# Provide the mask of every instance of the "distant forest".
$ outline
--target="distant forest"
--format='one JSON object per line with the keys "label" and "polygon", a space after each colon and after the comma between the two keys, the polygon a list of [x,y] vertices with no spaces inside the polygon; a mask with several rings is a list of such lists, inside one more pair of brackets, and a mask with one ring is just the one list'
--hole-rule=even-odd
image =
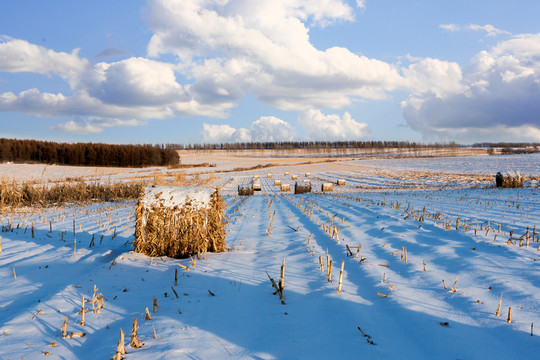
{"label": "distant forest", "polygon": [[409,150],[430,148],[429,149],[457,148],[458,146],[455,142],[445,143],[424,144],[420,143],[404,141],[310,141],[298,141],[296,142],[257,142],[235,143],[203,144],[190,144],[186,145],[180,144],[167,144],[163,146],[168,149],[181,150],[265,150],[263,149],[276,150],[305,149],[393,149]]}
{"label": "distant forest", "polygon": [[73,144],[31,140],[2,139],[0,141],[0,162],[33,162],[51,164],[81,166],[102,166],[125,167],[164,166],[178,164],[180,160],[177,151],[154,145],[114,145],[98,143],[77,143]]}

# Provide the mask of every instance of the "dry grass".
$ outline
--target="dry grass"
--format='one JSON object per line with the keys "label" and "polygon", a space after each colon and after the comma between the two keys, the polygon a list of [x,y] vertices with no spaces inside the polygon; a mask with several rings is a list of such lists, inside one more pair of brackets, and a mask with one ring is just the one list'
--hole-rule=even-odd
{"label": "dry grass", "polygon": [[131,200],[137,199],[144,186],[143,182],[115,183],[103,183],[95,182],[89,183],[82,181],[73,182],[69,183],[65,182],[57,182],[50,184],[35,184],[32,182],[17,183],[13,181],[9,182],[2,180],[0,183],[0,208],[10,207],[33,206],[48,206],[69,203],[92,201]]}
{"label": "dry grass", "polygon": [[199,208],[188,202],[174,208],[164,206],[155,203],[149,206],[144,206],[141,195],[134,214],[136,218],[134,247],[135,251],[150,256],[167,256],[177,258],[184,258],[194,254],[198,254],[206,252],[220,252],[226,249],[225,237],[226,233],[225,228],[224,210],[225,205],[217,189],[212,195],[210,203],[207,208]]}

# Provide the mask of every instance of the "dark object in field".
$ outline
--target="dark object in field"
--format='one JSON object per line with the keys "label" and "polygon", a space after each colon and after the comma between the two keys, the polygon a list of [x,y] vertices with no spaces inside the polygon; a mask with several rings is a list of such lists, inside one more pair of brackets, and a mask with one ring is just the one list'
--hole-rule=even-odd
{"label": "dark object in field", "polygon": [[187,188],[177,187],[158,186],[147,189],[139,199],[135,213],[136,222],[134,247],[135,251],[150,256],[167,256],[177,258],[184,258],[194,254],[209,252],[221,252],[226,249],[225,236],[226,235],[224,213],[225,205],[217,189],[205,187]]}
{"label": "dark object in field", "polygon": [[311,192],[311,190],[312,186],[310,182],[296,182],[295,184],[295,188],[294,193],[297,194],[307,193]]}
{"label": "dark object in field", "polygon": [[254,194],[254,190],[252,185],[239,185],[238,188],[238,195],[243,196],[250,196]]}
{"label": "dark object in field", "polygon": [[517,171],[513,171],[511,172],[498,172],[495,177],[496,181],[496,186],[504,188],[514,188],[523,186],[523,177],[521,173]]}

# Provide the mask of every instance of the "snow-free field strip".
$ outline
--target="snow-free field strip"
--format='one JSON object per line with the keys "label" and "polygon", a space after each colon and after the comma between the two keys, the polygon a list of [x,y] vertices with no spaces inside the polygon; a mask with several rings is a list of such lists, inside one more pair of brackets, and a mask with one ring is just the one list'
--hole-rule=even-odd
{"label": "snow-free field strip", "polygon": [[[367,358],[516,359],[537,357],[540,346],[540,215],[539,190],[537,180],[528,180],[522,189],[496,189],[486,172],[463,173],[445,172],[431,164],[432,173],[417,169],[411,164],[398,169],[356,169],[351,162],[293,168],[272,168],[253,171],[217,174],[215,180],[226,203],[228,251],[184,259],[154,258],[133,252],[135,203],[129,201],[73,205],[48,208],[23,208],[4,212],[1,219],[0,286],[0,359],[110,359],[116,354],[121,329],[125,335],[126,359],[348,359]],[[276,186],[276,179],[293,187],[296,181],[311,180],[314,192],[298,195]],[[238,185],[248,184],[257,173],[263,189],[252,196],[237,196]],[[137,340],[144,345],[139,348],[129,346],[135,317],[138,323]],[[328,182],[335,184],[331,192],[322,192],[322,184]]]}

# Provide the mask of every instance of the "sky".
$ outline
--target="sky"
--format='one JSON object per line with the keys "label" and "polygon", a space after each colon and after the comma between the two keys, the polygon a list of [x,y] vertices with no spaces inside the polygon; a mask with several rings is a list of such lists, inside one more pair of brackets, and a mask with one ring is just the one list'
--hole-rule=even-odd
{"label": "sky", "polygon": [[0,137],[69,142],[142,143],[217,143],[221,142],[383,140],[472,143],[485,141],[540,142],[540,2],[535,0],[496,1],[388,0],[147,0],[84,1],[0,0]]}

